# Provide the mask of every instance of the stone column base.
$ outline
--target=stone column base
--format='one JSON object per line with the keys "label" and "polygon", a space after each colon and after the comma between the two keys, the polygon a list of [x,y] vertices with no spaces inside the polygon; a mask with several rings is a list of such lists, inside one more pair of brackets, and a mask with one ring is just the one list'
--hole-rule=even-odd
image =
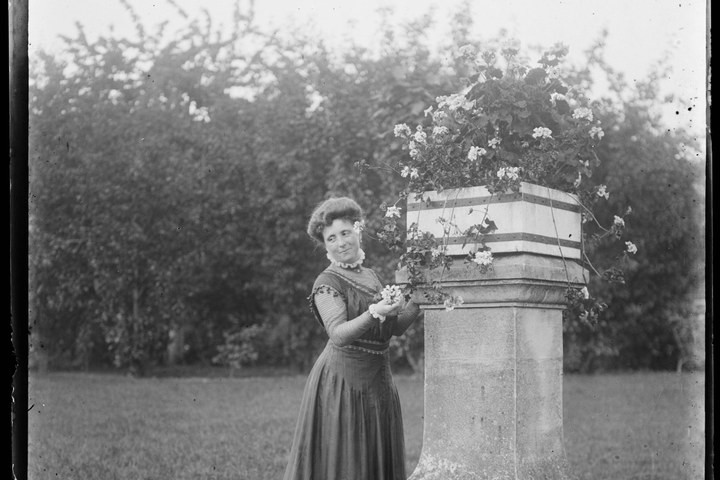
{"label": "stone column base", "polygon": [[575,263],[565,264],[559,259],[522,254],[496,259],[493,272],[484,276],[460,264],[447,276],[446,288],[450,294],[463,296],[465,303],[451,311],[432,305],[425,305],[425,407],[423,445],[419,463],[409,480],[544,479],[571,479],[563,445],[562,379],[563,375],[562,315],[564,294],[568,286],[568,275],[575,284],[582,276],[583,270]]}

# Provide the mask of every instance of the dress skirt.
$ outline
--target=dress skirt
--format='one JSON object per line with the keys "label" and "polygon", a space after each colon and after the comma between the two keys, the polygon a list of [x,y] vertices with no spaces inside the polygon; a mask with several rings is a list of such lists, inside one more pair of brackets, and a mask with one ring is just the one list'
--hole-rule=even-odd
{"label": "dress skirt", "polygon": [[304,391],[289,460],[283,480],[406,480],[404,451],[404,439],[401,410],[398,394],[391,374],[388,350],[380,352],[351,346],[339,347],[329,341],[309,375]]}

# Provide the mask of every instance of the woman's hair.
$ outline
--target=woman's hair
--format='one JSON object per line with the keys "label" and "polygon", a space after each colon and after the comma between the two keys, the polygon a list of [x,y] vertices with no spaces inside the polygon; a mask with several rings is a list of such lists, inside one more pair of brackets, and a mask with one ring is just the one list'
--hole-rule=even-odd
{"label": "woman's hair", "polygon": [[312,214],[308,223],[307,232],[312,239],[321,244],[324,244],[323,230],[332,224],[334,220],[339,219],[346,220],[352,223],[362,220],[362,210],[358,203],[347,197],[335,197],[326,200],[316,207]]}

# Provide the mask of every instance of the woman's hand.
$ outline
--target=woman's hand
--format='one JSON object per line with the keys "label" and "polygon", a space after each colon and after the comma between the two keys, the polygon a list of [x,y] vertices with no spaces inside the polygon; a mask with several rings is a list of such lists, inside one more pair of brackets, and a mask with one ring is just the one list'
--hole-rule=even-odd
{"label": "woman's hand", "polygon": [[[402,300],[397,302],[398,303],[391,304],[386,300],[382,300],[374,304],[374,310],[377,314],[385,317],[397,315],[402,308],[404,303]],[[381,322],[385,321],[381,318]]]}

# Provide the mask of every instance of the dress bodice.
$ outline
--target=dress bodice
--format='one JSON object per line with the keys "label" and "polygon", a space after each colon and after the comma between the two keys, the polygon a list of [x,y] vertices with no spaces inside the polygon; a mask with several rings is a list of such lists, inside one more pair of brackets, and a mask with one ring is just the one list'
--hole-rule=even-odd
{"label": "dress bodice", "polygon": [[[371,269],[361,267],[357,269],[347,269],[331,265],[318,276],[313,286],[312,292],[308,299],[312,311],[318,321],[324,325],[314,301],[314,295],[325,288],[333,294],[341,297],[346,306],[348,320],[353,319],[366,312],[370,304],[380,301],[380,295],[383,285],[376,273]],[[392,336],[392,330],[397,316],[388,317],[382,324],[377,318],[372,326],[358,338],[363,341],[386,343]]]}

